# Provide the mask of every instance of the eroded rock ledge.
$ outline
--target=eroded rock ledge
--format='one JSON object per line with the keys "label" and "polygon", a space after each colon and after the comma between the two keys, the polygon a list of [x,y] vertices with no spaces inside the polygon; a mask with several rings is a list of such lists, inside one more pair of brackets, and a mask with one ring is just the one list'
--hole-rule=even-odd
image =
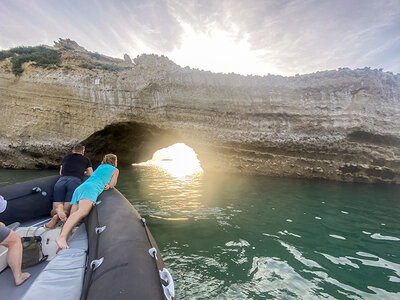
{"label": "eroded rock ledge", "polygon": [[[40,168],[58,165],[59,159],[75,142],[86,141],[89,155],[96,159],[105,151],[115,151],[123,162],[129,163],[147,159],[157,148],[183,141],[194,148],[206,169],[275,176],[313,178],[355,182],[381,182],[400,183],[400,76],[369,69],[342,69],[292,77],[272,76],[242,76],[234,74],[220,74],[180,67],[165,57],[142,55],[135,58],[132,63],[91,53],[80,47],[62,40],[56,46],[61,56],[61,65],[46,70],[31,63],[23,64],[24,72],[17,78],[11,71],[10,58],[0,62],[0,166],[8,168]],[[116,66],[103,68],[104,64]]]}

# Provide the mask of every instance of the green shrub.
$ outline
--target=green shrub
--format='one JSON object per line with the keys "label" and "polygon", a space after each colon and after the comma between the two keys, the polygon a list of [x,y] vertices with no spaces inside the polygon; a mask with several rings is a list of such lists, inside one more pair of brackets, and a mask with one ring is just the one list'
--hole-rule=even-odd
{"label": "green shrub", "polygon": [[87,63],[83,63],[79,65],[79,67],[84,68],[91,70],[95,68],[95,66],[91,64]]}
{"label": "green shrub", "polygon": [[101,55],[99,53],[95,52],[94,53],[92,52],[88,53],[90,54],[90,56],[96,59],[100,59],[101,57]]}
{"label": "green shrub", "polygon": [[44,47],[45,46],[27,47],[22,46],[20,47],[13,48],[4,51],[0,51],[0,60],[3,60],[11,56],[12,72],[17,76],[21,75],[23,72],[22,64],[26,62],[32,61],[36,64],[34,65],[45,68],[52,66],[56,66],[58,67],[61,62],[60,55],[58,51]]}
{"label": "green shrub", "polygon": [[64,45],[62,49],[65,50],[71,51],[75,50],[73,47],[66,45],[65,46]]}
{"label": "green shrub", "polygon": [[22,65],[25,61],[19,56],[16,56],[11,58],[12,67],[12,71],[14,75],[18,76],[22,74],[23,72]]}
{"label": "green shrub", "polygon": [[0,61],[1,61],[9,57],[13,56],[13,54],[8,50],[2,50],[4,51],[0,51]]}
{"label": "green shrub", "polygon": [[108,71],[119,71],[124,69],[124,67],[121,67],[117,65],[107,64],[103,64],[98,62],[94,64],[90,63],[83,63],[79,65],[79,67],[89,69],[89,70],[96,69],[102,69]]}
{"label": "green shrub", "polygon": [[108,64],[104,64],[98,63],[95,65],[102,69],[109,71],[119,71],[123,69],[124,68],[116,65]]}

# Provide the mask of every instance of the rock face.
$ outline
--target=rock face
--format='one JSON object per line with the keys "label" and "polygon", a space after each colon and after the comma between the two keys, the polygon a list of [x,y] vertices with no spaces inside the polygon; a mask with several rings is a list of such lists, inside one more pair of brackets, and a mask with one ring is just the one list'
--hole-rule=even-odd
{"label": "rock face", "polygon": [[83,68],[80,59],[102,59],[98,57],[90,57],[81,50],[65,48],[61,50],[62,66],[55,69],[42,69],[28,63],[21,77],[14,77],[9,59],[0,62],[0,163],[2,167],[23,168],[38,168],[58,165],[60,157],[76,142],[85,141],[90,156],[98,158],[107,151],[118,153],[121,162],[131,163],[150,158],[154,150],[182,141],[196,150],[205,169],[288,177],[316,178],[354,182],[381,182],[400,183],[400,76],[369,69],[342,69],[292,77],[272,76],[242,76],[234,74],[220,74],[180,67],[164,57],[149,55],[138,56],[132,65],[115,59],[111,62],[121,66],[117,71]]}
{"label": "rock face", "polygon": [[125,62],[130,63],[132,63],[132,61],[129,55],[128,54],[124,54],[124,58],[123,56]]}

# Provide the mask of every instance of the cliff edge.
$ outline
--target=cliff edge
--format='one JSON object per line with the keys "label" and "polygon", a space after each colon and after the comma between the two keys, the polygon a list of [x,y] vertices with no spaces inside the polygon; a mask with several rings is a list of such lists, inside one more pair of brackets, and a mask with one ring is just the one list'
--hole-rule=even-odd
{"label": "cliff edge", "polygon": [[[89,156],[97,158],[106,151],[116,152],[122,162],[131,163],[147,159],[156,149],[178,142],[184,142],[196,150],[204,167],[208,169],[286,177],[315,178],[354,182],[377,182],[400,183],[400,76],[368,68],[353,70],[345,68],[306,75],[287,77],[269,75],[264,77],[214,73],[179,66],[163,56],[141,55],[132,60],[116,59],[87,51],[71,40],[59,40],[54,47],[41,46],[56,52],[54,61],[45,64],[38,59],[37,49],[26,55],[20,49],[0,54],[0,166],[4,168],[39,168],[57,166],[60,158],[74,143],[85,141]],[[17,59],[20,63],[19,74],[14,73]]]}

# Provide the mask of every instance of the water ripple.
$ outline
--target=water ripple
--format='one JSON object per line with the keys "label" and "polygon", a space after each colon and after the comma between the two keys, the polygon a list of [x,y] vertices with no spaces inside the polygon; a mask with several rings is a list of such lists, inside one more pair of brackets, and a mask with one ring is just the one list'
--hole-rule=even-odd
{"label": "water ripple", "polygon": [[346,240],[346,238],[342,236],[331,234],[328,235],[333,238],[342,240]]}
{"label": "water ripple", "polygon": [[367,266],[371,266],[375,267],[382,268],[394,271],[394,272],[400,279],[400,264],[392,262],[389,261],[372,254],[363,252],[357,252],[356,254],[364,258],[354,257],[352,257],[352,259],[359,260],[363,265]]}
{"label": "water ripple", "polygon": [[154,173],[148,168],[133,171],[131,179],[122,172],[118,187],[135,206],[144,217],[149,218],[148,224],[160,248],[167,266],[174,278],[177,294],[180,299],[358,299],[400,299],[400,258],[398,248],[400,206],[394,188],[390,187],[329,183],[225,175],[198,177],[180,182],[161,173]]}
{"label": "water ripple", "polygon": [[384,236],[379,233],[375,233],[370,236],[373,239],[383,240],[392,241],[400,241],[400,238],[389,236]]}
{"label": "water ripple", "polygon": [[285,243],[281,241],[279,241],[281,245],[285,247],[297,260],[306,266],[310,268],[318,268],[323,269],[318,263],[312,260],[305,258],[300,251],[295,248],[295,247]]}
{"label": "water ripple", "polygon": [[324,253],[319,253],[331,262],[336,265],[347,265],[357,269],[361,268],[356,264],[354,263],[348,258],[346,257],[335,257],[331,255]]}

